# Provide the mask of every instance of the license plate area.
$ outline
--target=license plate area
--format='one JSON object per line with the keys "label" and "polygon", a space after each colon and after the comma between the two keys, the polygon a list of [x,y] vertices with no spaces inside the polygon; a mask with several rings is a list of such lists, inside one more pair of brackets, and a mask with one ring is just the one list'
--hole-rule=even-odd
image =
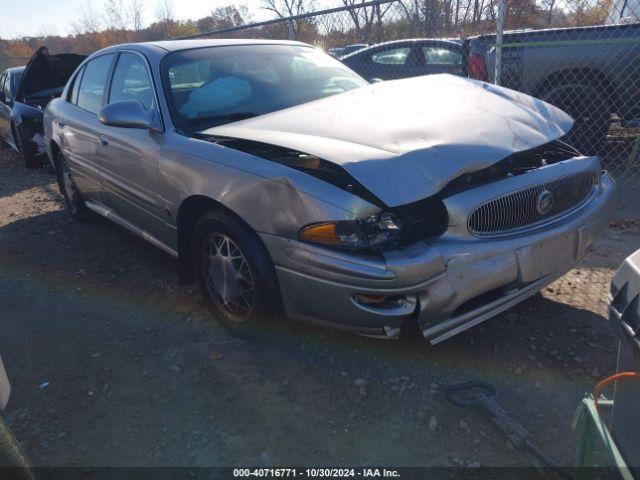
{"label": "license plate area", "polygon": [[517,251],[517,256],[519,265],[520,279],[523,282],[529,282],[535,280],[552,273],[568,269],[577,261],[577,248],[576,233],[572,232],[542,240],[531,245],[522,248]]}

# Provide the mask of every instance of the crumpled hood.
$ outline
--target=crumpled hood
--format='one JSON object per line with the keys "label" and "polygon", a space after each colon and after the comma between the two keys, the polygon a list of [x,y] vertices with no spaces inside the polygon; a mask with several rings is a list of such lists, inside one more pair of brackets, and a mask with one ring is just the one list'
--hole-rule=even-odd
{"label": "crumpled hood", "polygon": [[483,169],[514,153],[545,144],[566,134],[574,124],[572,118],[552,105],[524,94],[494,85],[450,75],[432,75],[421,77],[378,83],[261,116],[208,129],[201,133],[258,141],[300,151],[340,165],[368,189],[390,207],[411,203],[435,194],[449,182],[462,174]]}

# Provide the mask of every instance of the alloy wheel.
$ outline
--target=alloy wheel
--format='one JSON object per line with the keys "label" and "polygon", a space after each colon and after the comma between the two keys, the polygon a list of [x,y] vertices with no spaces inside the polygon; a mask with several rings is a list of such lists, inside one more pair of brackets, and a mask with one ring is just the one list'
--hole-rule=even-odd
{"label": "alloy wheel", "polygon": [[253,313],[255,301],[255,285],[250,266],[244,254],[234,241],[224,234],[220,233],[212,233],[204,241],[202,254],[204,281],[210,297],[222,313],[230,320],[238,323],[247,320]]}

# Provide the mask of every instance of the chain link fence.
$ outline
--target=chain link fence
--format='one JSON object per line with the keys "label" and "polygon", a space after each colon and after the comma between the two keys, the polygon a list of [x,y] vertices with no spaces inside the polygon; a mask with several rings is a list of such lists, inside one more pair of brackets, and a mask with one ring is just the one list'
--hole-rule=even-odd
{"label": "chain link fence", "polygon": [[[486,60],[488,81],[499,78],[501,85],[539,97],[561,108],[574,118],[575,125],[566,139],[586,154],[599,154],[605,167],[626,187],[635,187],[640,179],[640,31],[639,2],[635,0],[584,2],[580,1],[563,3],[560,7],[550,0],[542,4],[546,9],[542,24],[531,25],[529,29],[504,33],[501,46],[493,34],[468,39],[470,62],[480,65],[480,58]],[[501,57],[500,74],[496,76],[495,61],[497,54]],[[507,8],[506,24],[514,20]]]}
{"label": "chain link fence", "polygon": [[[577,122],[566,139],[584,153],[600,155],[604,165],[624,186],[635,186],[640,180],[640,22],[640,0],[342,0],[342,6],[318,12],[303,12],[292,16],[192,35],[188,37],[295,39],[323,48],[368,79],[379,78],[385,80],[437,73],[450,73],[489,81],[539,97],[566,110]],[[25,64],[28,58],[0,56],[0,68]],[[264,0],[264,5],[271,5],[281,12],[286,0]],[[496,34],[498,25],[504,25],[504,34]]]}
{"label": "chain link fence", "polygon": [[[345,7],[196,35],[211,38],[219,37],[293,39],[312,44],[324,49],[367,78],[391,79],[436,73],[450,73],[490,81],[541,98],[567,111],[577,122],[566,139],[584,153],[600,155],[604,166],[625,186],[635,186],[640,180],[640,23],[640,0],[521,0],[398,0],[358,3],[354,0],[343,0]],[[501,41],[495,30],[501,23],[505,27]]]}

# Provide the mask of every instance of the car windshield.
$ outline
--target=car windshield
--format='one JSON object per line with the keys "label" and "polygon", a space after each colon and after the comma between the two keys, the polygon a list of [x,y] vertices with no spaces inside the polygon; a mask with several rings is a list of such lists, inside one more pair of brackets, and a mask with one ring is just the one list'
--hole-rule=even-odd
{"label": "car windshield", "polygon": [[239,46],[211,47],[180,51],[168,55],[163,62],[163,78],[174,123],[182,130],[192,132],[272,112],[364,86],[369,83],[340,62],[312,47],[285,45],[244,45]]}

